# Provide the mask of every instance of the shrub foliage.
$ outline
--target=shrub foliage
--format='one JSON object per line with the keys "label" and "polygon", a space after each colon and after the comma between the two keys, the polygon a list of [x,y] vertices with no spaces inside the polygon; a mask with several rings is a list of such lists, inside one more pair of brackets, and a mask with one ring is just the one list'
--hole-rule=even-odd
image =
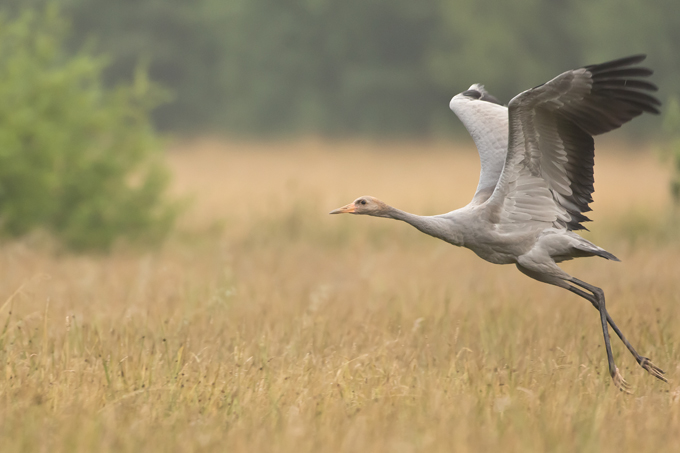
{"label": "shrub foliage", "polygon": [[72,249],[108,249],[119,237],[135,241],[161,238],[169,230],[175,215],[175,207],[163,199],[168,177],[157,159],[158,141],[148,119],[150,110],[162,100],[163,92],[149,81],[140,69],[131,84],[108,88],[101,83],[101,75],[107,61],[84,49],[73,56],[63,50],[68,28],[55,8],[47,8],[43,12],[27,11],[12,21],[0,16],[0,234],[17,237],[38,229],[47,229]]}
{"label": "shrub foliage", "polygon": [[677,98],[671,98],[668,104],[664,121],[664,128],[667,135],[668,143],[666,147],[666,152],[671,162],[672,168],[672,173],[670,187],[674,202],[676,207],[680,207],[680,104]]}

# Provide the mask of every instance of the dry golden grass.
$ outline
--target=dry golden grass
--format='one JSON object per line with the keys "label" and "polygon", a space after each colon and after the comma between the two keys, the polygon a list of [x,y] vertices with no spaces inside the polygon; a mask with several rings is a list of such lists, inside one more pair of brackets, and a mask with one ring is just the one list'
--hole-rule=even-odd
{"label": "dry golden grass", "polygon": [[469,252],[426,237],[406,225],[381,219],[326,215],[327,211],[368,193],[398,207],[424,214],[443,212],[466,204],[476,185],[478,162],[473,149],[434,143],[326,143],[314,140],[291,143],[226,143],[206,141],[176,146],[167,157],[175,176],[174,192],[194,199],[175,236],[160,251],[140,254],[122,249],[108,256],[79,256],[52,253],[29,241],[0,245],[0,439],[1,451],[157,451],[392,452],[671,451],[680,444],[680,278],[680,242],[668,222],[667,174],[650,151],[638,155],[611,143],[597,156],[595,219],[590,237],[623,259],[621,264],[593,258],[567,263],[566,270],[605,289],[611,314],[635,346],[668,372],[669,385],[646,375],[615,337],[613,342],[616,361],[636,392],[629,396],[614,389],[608,377],[597,311],[571,293],[532,281],[512,267],[487,264]]}

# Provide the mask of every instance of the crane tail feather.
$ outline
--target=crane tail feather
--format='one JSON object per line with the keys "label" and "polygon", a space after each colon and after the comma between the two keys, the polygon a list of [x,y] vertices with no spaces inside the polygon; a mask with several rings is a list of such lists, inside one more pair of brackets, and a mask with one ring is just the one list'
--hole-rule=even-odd
{"label": "crane tail feather", "polygon": [[[584,256],[599,256],[606,259],[618,262],[622,261],[617,257],[611,253],[601,248],[591,245],[593,244],[587,244],[591,246],[579,246],[573,247],[581,252],[585,252]],[[597,247],[598,248],[593,248],[593,247]]]}
{"label": "crane tail feather", "polygon": [[617,257],[611,253],[604,250],[599,250],[601,251],[598,251],[597,255],[612,261],[620,262],[621,260]]}

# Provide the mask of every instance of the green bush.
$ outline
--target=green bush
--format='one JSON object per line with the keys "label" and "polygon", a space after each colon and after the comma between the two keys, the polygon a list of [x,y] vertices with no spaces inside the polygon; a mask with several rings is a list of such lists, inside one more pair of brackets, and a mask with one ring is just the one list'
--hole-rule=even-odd
{"label": "green bush", "polygon": [[664,129],[668,137],[668,144],[666,148],[666,152],[671,161],[673,171],[671,183],[671,190],[676,206],[680,206],[680,105],[677,98],[672,98],[669,100],[664,122]]}
{"label": "green bush", "polygon": [[107,249],[119,238],[135,241],[159,240],[170,229],[177,209],[162,198],[169,178],[158,160],[159,142],[149,122],[149,112],[162,100],[163,92],[148,81],[144,71],[138,70],[132,84],[111,89],[104,86],[101,80],[106,61],[85,50],[69,56],[64,49],[67,27],[56,8],[48,8],[41,12],[26,11],[13,21],[0,16],[0,235],[18,237],[37,229],[47,229],[71,249]]}

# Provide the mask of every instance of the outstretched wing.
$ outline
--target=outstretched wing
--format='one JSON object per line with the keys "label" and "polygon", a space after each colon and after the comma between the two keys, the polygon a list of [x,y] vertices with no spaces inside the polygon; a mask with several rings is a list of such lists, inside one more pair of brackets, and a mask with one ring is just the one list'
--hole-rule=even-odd
{"label": "outstretched wing", "polygon": [[525,228],[536,222],[570,230],[584,229],[581,223],[589,220],[583,213],[591,210],[593,186],[594,144],[592,136],[604,133],[619,127],[644,112],[659,114],[658,107],[661,103],[647,92],[657,91],[656,85],[642,79],[651,75],[653,71],[636,65],[645,59],[645,55],[637,55],[601,64],[568,71],[544,84],[519,94],[509,102],[509,141],[507,158],[498,184],[487,205],[491,219],[503,233]]}
{"label": "outstretched wing", "polygon": [[458,117],[469,132],[475,143],[480,157],[481,167],[480,179],[471,204],[481,204],[491,196],[501,174],[507,153],[508,135],[508,109],[486,91],[482,85],[474,84],[468,90],[453,97],[449,105],[451,109]]}

